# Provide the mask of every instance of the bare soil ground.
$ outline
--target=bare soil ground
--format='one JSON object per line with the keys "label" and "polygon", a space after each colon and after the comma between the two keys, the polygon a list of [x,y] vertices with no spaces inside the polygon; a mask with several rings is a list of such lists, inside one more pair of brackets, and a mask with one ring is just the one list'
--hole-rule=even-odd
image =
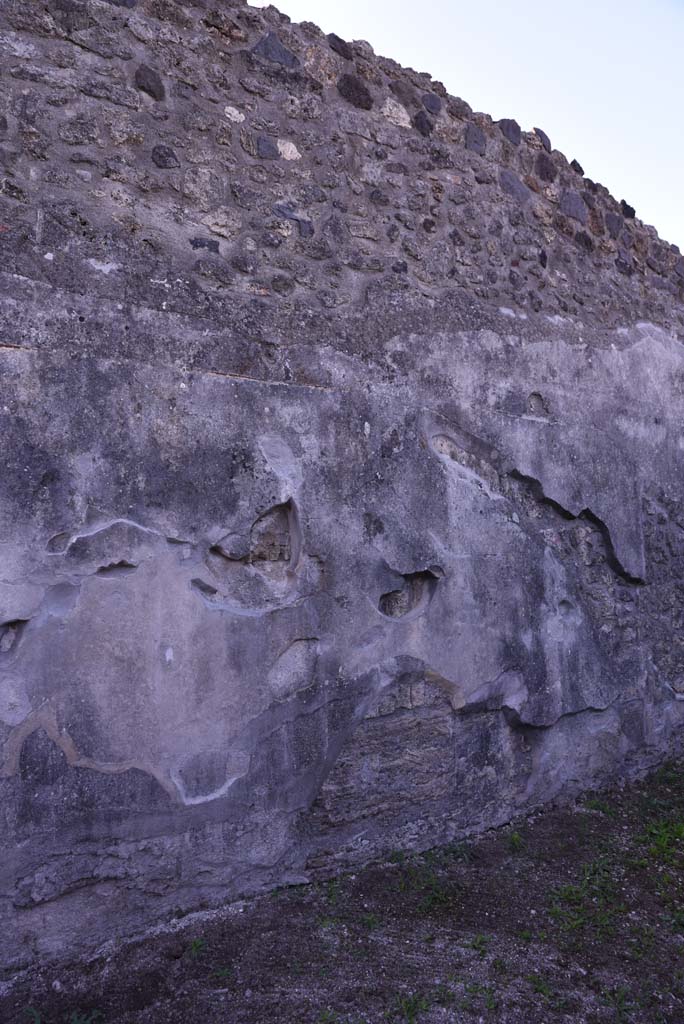
{"label": "bare soil ground", "polygon": [[536,1024],[558,1022],[684,1024],[684,763],[669,764],[645,781],[622,789],[587,796],[572,809],[551,810],[475,841],[408,856],[399,852],[354,874],[321,884],[290,888],[178,924],[176,930],[128,944],[81,965],[39,965],[0,1001],[1,1024],[312,1024],[476,1024]]}

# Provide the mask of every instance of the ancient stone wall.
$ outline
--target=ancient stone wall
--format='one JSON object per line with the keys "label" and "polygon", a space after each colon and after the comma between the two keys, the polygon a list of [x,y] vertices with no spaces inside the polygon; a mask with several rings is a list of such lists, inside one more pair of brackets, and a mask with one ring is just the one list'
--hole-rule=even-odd
{"label": "ancient stone wall", "polygon": [[7,0],[0,9],[0,283],[3,468],[0,483],[0,923],[7,938],[0,962],[7,969],[144,928],[165,916],[358,862],[397,846],[423,847],[480,829],[591,785],[641,771],[678,748],[684,691],[682,623],[684,362],[681,345],[684,263],[678,252],[554,149],[545,133],[477,114],[434,82],[354,44],[240,3],[173,3],[168,0]]}

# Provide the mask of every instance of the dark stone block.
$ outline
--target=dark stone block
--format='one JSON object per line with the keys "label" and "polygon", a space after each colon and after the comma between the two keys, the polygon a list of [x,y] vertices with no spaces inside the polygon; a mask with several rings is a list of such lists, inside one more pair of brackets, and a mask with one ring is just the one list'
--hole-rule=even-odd
{"label": "dark stone block", "polygon": [[199,237],[190,238],[190,243],[193,249],[205,249],[214,253],[219,254],[219,244],[218,240]]}
{"label": "dark stone block", "polygon": [[169,169],[178,168],[180,164],[173,149],[166,145],[158,144],[152,150],[152,159],[155,165],[162,169]]}
{"label": "dark stone block", "polygon": [[259,135],[256,140],[256,148],[258,157],[262,159],[273,160],[280,159],[280,152],[276,143],[271,137],[263,135]]}
{"label": "dark stone block", "polygon": [[373,99],[371,94],[366,85],[356,76],[349,74],[345,74],[339,80],[337,84],[337,89],[341,96],[351,104],[359,109],[370,110],[373,106]]}
{"label": "dark stone block", "polygon": [[415,91],[411,85],[403,79],[398,79],[390,83],[390,89],[400,102],[407,108],[418,105],[418,99]]}
{"label": "dark stone block", "polygon": [[593,252],[594,248],[594,244],[591,238],[586,231],[581,230],[576,233],[575,237],[575,241],[578,246],[586,252],[589,253]]}
{"label": "dark stone block", "polygon": [[482,129],[477,125],[473,123],[469,123],[466,128],[465,137],[465,145],[466,149],[475,152],[481,156],[484,156],[486,151],[486,137]]}
{"label": "dark stone block", "polygon": [[426,110],[432,115],[437,116],[440,114],[442,107],[442,102],[440,98],[433,93],[427,93],[422,96],[422,102]]}
{"label": "dark stone block", "polygon": [[413,124],[419,133],[425,137],[430,137],[434,127],[433,123],[424,111],[420,109],[413,119]]}
{"label": "dark stone block", "polygon": [[160,76],[155,70],[142,63],[136,70],[134,78],[135,84],[139,90],[147,94],[157,101],[163,100],[165,96],[165,90],[164,85]]}
{"label": "dark stone block", "polygon": [[578,192],[571,190],[567,190],[563,192],[560,201],[560,211],[566,216],[579,222],[584,225],[587,221],[588,215],[588,208],[584,200]]}
{"label": "dark stone block", "polygon": [[521,130],[519,124],[514,119],[502,119],[497,123],[500,129],[505,138],[515,146],[519,146],[521,141]]}
{"label": "dark stone block", "polygon": [[570,166],[575,172],[581,176],[584,176],[584,171],[580,163],[575,159],[573,159],[570,164]]}
{"label": "dark stone block", "polygon": [[344,59],[349,61],[353,59],[353,51],[350,45],[340,37],[333,33],[330,33],[327,37],[328,42],[331,49]]}
{"label": "dark stone block", "polygon": [[631,206],[624,200],[621,200],[620,205],[621,210],[624,217],[628,219],[634,219],[636,215],[635,209]]}
{"label": "dark stone block", "polygon": [[520,180],[514,173],[507,169],[502,169],[499,177],[501,188],[509,195],[521,203],[527,202],[531,195],[530,191]]}
{"label": "dark stone block", "polygon": [[300,62],[296,55],[282,44],[279,38],[275,33],[271,32],[262,38],[254,48],[252,52],[258,56],[266,60],[280,65],[287,68],[293,69],[300,66]]}
{"label": "dark stone block", "polygon": [[552,158],[545,152],[539,152],[535,161],[535,172],[538,178],[542,181],[549,183],[553,182],[556,178],[558,173],[556,166]]}

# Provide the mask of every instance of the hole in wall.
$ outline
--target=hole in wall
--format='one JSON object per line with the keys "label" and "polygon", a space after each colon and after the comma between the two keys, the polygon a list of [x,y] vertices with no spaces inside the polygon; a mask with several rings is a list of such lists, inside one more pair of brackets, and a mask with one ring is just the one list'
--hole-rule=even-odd
{"label": "hole in wall", "polygon": [[137,565],[124,560],[107,565],[99,567],[96,572],[97,577],[117,577],[129,575],[136,570]]}
{"label": "hole in wall", "polygon": [[217,589],[210,584],[200,578],[195,578],[191,580],[191,586],[207,597],[213,597],[218,593]]}
{"label": "hole in wall", "polygon": [[546,417],[549,413],[548,403],[539,392],[533,392],[527,397],[526,408],[527,414],[537,417]]}
{"label": "hole in wall", "polygon": [[444,574],[440,567],[433,567],[429,569],[403,575],[403,585],[397,589],[383,594],[380,598],[378,608],[385,617],[395,619],[403,618],[412,614],[418,614],[426,609],[432,598],[438,582]]}
{"label": "hole in wall", "polygon": [[22,619],[15,619],[0,624],[0,654],[7,653],[17,646],[28,620]]}
{"label": "hole in wall", "polygon": [[65,551],[69,545],[70,537],[69,533],[63,532],[55,535],[49,539],[46,546],[46,550],[50,553],[61,553]]}

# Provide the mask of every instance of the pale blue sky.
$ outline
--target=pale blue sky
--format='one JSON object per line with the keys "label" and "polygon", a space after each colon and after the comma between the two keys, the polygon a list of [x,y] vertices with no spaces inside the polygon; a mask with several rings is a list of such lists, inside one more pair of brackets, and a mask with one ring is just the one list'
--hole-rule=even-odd
{"label": "pale blue sky", "polygon": [[[570,159],[577,158],[588,176],[606,185],[618,199],[625,198],[644,221],[655,225],[662,239],[684,245],[684,0],[576,0],[571,4],[534,0],[410,0],[278,0],[276,6],[295,21],[310,21],[345,38],[368,40],[377,52],[440,79],[449,91],[496,118],[514,117],[525,130],[539,125],[551,136],[552,144]],[[268,6],[261,0],[250,0],[256,6]]]}

